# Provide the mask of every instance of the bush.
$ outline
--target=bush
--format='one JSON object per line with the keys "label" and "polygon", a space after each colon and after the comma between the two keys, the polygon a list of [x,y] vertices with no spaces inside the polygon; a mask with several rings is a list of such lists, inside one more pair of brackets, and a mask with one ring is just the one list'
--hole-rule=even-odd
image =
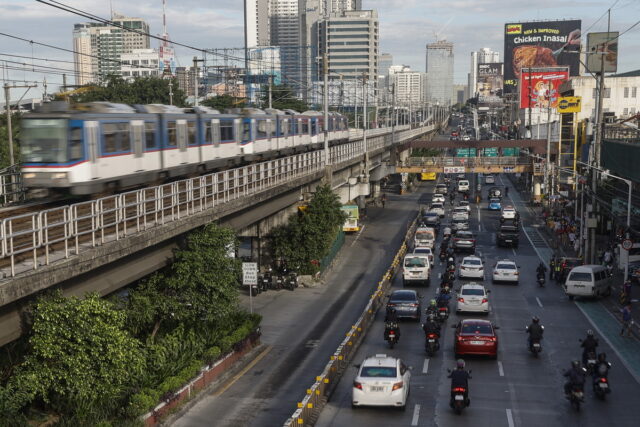
{"label": "bush", "polygon": [[205,363],[209,365],[213,364],[220,356],[222,352],[220,348],[217,346],[213,346],[206,351],[204,358]]}
{"label": "bush", "polygon": [[159,396],[157,396],[149,390],[145,390],[135,394],[130,398],[129,406],[127,408],[126,413],[129,417],[134,418],[144,415],[146,413],[157,405],[159,400]]}

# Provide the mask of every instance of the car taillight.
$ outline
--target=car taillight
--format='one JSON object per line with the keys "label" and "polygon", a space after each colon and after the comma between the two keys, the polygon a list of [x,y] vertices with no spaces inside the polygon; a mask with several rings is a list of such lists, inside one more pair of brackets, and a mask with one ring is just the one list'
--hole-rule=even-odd
{"label": "car taillight", "polygon": [[488,303],[488,299],[487,298],[483,298],[482,301],[483,305],[485,303]]}
{"label": "car taillight", "polygon": [[395,303],[388,303],[387,305],[388,307],[392,307],[396,305]]}
{"label": "car taillight", "polygon": [[353,382],[353,387],[358,389],[362,390],[362,384],[356,381]]}
{"label": "car taillight", "polygon": [[494,337],[489,337],[489,340],[493,342],[496,342],[497,341],[497,337],[493,336]]}
{"label": "car taillight", "polygon": [[463,393],[467,390],[464,388],[460,387],[456,387],[451,390],[455,393]]}
{"label": "car taillight", "polygon": [[465,303],[464,298],[458,298],[458,302],[464,303],[464,301]]}
{"label": "car taillight", "polygon": [[403,387],[403,382],[398,382],[393,385],[392,390],[393,391],[400,389]]}
{"label": "car taillight", "polygon": [[413,303],[409,305],[412,307],[416,307],[419,305],[415,303]]}
{"label": "car taillight", "polygon": [[519,275],[519,271],[518,273],[517,271],[513,274],[518,275]]}
{"label": "car taillight", "polygon": [[437,336],[434,334],[428,334],[428,338],[434,338]]}
{"label": "car taillight", "polygon": [[462,341],[464,338],[462,336],[458,335],[457,334],[456,338],[458,341]]}

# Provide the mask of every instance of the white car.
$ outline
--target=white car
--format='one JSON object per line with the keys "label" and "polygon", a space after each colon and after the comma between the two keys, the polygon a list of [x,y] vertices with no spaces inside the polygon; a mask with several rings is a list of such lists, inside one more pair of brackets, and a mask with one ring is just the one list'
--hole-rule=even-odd
{"label": "white car", "polygon": [[516,211],[514,207],[510,205],[507,205],[502,208],[501,213],[501,218],[506,219],[515,219],[516,217]]}
{"label": "white car", "polygon": [[506,259],[497,262],[493,270],[493,282],[499,282],[497,281],[508,282],[513,282],[517,284],[519,280],[519,273],[517,264],[514,261]]}
{"label": "white car", "polygon": [[420,254],[427,255],[431,265],[433,268],[434,262],[434,256],[432,248],[428,247],[415,247],[413,251],[414,254]]}
{"label": "white car", "polygon": [[471,139],[469,135],[464,135],[462,138],[463,141],[470,141]]}
{"label": "white car", "polygon": [[432,203],[430,208],[429,211],[437,213],[441,218],[445,216],[445,212],[443,203]]}
{"label": "white car", "polygon": [[469,191],[469,189],[470,185],[468,180],[462,180],[458,181],[458,192],[465,192]]}
{"label": "white car", "polygon": [[410,370],[401,359],[381,354],[376,355],[365,359],[359,367],[357,375],[353,382],[352,395],[352,407],[367,406],[389,406],[405,408],[409,392],[411,376]]}
{"label": "white car", "polygon": [[488,184],[495,184],[495,179],[493,175],[487,175],[485,178],[485,183]]}
{"label": "white car", "polygon": [[466,207],[455,207],[452,212],[451,217],[453,220],[460,219],[468,220],[469,218],[469,212]]}
{"label": "white car", "polygon": [[434,194],[432,198],[432,202],[436,202],[443,203],[445,202],[445,197],[443,194],[437,193],[435,194]]}
{"label": "white car", "polygon": [[469,201],[463,200],[458,202],[458,207],[465,207],[469,213],[471,210],[470,206]]}
{"label": "white car", "polygon": [[457,295],[457,305],[456,312],[474,312],[489,313],[490,307],[489,309],[488,292],[483,285],[476,283],[463,284]]}
{"label": "white car", "polygon": [[484,279],[484,269],[482,261],[479,257],[473,256],[464,257],[459,267],[458,276],[460,278],[467,278]]}

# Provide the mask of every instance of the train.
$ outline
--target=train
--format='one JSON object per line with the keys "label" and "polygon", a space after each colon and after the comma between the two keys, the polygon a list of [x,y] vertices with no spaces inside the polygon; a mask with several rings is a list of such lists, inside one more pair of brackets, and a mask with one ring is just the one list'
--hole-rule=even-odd
{"label": "train", "polygon": [[[76,195],[90,195],[112,193],[187,177],[196,176],[245,164],[318,149],[325,146],[324,115],[318,111],[297,112],[292,110],[258,109],[234,109],[224,113],[207,107],[182,108],[158,104],[142,105],[131,105],[103,102],[71,104],[64,102],[52,102],[25,116],[21,125],[21,147],[23,184],[32,197],[46,197],[56,193]],[[329,113],[328,144],[332,146],[348,142],[349,134],[347,117],[337,113]]]}

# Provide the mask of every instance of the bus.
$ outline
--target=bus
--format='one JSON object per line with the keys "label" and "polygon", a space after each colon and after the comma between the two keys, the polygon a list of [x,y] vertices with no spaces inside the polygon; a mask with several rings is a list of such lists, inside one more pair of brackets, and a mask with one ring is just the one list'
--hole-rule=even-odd
{"label": "bus", "polygon": [[437,174],[434,172],[422,172],[420,175],[420,180],[423,181],[435,181],[437,178]]}
{"label": "bus", "polygon": [[359,217],[359,210],[357,205],[343,205],[340,209],[348,215],[343,225],[343,232],[356,232],[360,230]]}

